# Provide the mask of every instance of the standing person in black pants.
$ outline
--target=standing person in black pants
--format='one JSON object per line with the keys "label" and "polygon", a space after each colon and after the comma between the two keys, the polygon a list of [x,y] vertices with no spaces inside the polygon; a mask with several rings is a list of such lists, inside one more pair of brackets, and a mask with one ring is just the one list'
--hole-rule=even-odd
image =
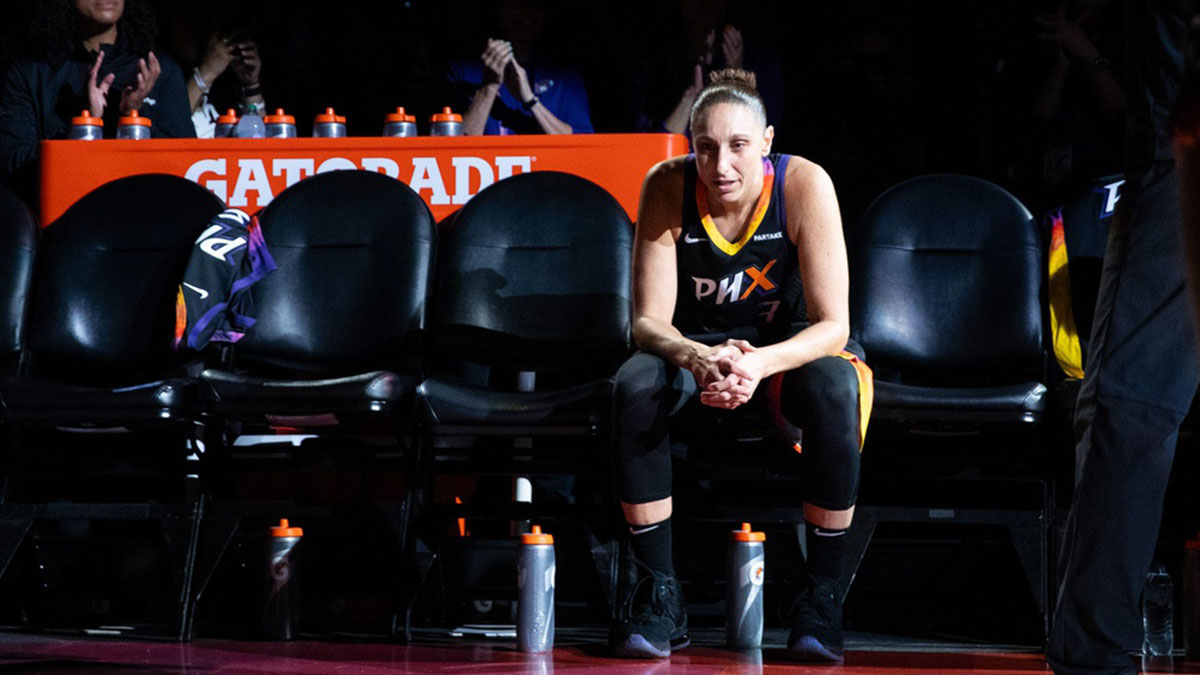
{"label": "standing person in black pants", "polygon": [[1130,0],[1126,2],[1127,64],[1126,184],[1123,189],[1105,255],[1089,355],[1076,412],[1077,456],[1075,488],[1059,564],[1061,584],[1046,658],[1057,674],[1137,673],[1128,656],[1142,641],[1139,601],[1160,526],[1162,507],[1179,428],[1200,382],[1194,332],[1189,313],[1179,235],[1179,205],[1169,119],[1180,89],[1189,24],[1197,4],[1188,0]]}
{"label": "standing person in black pants", "polygon": [[842,659],[842,614],[835,583],[840,574],[846,529],[851,525],[858,483],[860,445],[870,397],[870,375],[858,346],[849,340],[848,271],[841,222],[832,182],[821,167],[800,157],[770,153],[773,134],[751,73],[731,69],[717,72],[690,109],[694,154],[664,161],[650,170],[644,183],[634,244],[634,337],[640,350],[618,370],[615,396],[616,484],[640,577],[610,638],[617,655],[638,658],[664,658],[688,644],[686,611],[672,561],[670,419],[685,406],[707,405],[713,414],[759,404],[804,433],[798,460],[803,468],[809,575],[796,605],[788,650],[795,659],[831,662]]}

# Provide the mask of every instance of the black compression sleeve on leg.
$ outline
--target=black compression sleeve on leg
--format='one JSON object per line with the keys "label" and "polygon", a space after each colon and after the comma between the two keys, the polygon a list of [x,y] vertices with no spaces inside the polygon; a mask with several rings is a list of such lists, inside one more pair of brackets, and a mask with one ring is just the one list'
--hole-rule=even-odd
{"label": "black compression sleeve on leg", "polygon": [[853,365],[841,357],[829,356],[820,358],[784,375],[781,396],[781,410],[788,421],[804,430],[801,458],[805,502],[829,510],[843,510],[855,505],[858,487],[860,464],[860,429],[857,374]]}
{"label": "black compression sleeve on leg", "polygon": [[696,392],[695,382],[690,373],[681,370],[652,355],[639,352],[622,365],[615,378],[613,421],[615,480],[618,497],[623,502],[637,504],[656,501],[671,495],[671,460],[668,430],[670,417]]}

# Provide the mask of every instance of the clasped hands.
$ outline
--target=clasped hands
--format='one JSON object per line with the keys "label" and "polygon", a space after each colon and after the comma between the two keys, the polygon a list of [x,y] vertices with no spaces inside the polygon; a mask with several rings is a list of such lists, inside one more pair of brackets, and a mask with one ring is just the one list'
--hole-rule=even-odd
{"label": "clasped hands", "polygon": [[523,102],[530,100],[534,94],[528,82],[526,71],[515,58],[511,42],[497,39],[488,39],[486,47],[481,57],[484,67],[484,83],[489,84],[503,84],[511,94]]}
{"label": "clasped hands", "polygon": [[691,356],[688,366],[701,389],[700,398],[701,403],[715,408],[730,410],[750,401],[765,372],[765,365],[755,347],[745,340],[730,339],[718,345],[698,350]]}

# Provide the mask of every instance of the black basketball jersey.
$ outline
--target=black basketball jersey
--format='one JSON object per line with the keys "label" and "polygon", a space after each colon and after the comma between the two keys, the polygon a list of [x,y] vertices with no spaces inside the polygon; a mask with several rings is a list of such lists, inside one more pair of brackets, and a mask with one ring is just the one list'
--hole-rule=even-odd
{"label": "black basketball jersey", "polygon": [[704,184],[698,180],[694,154],[685,161],[681,235],[676,242],[677,294],[673,323],[685,335],[708,343],[731,336],[746,339],[757,345],[778,342],[797,332],[807,324],[796,246],[788,234],[785,207],[784,183],[789,155],[773,154],[763,159],[764,172],[763,189],[749,225],[739,241],[729,242],[718,231],[708,211]]}

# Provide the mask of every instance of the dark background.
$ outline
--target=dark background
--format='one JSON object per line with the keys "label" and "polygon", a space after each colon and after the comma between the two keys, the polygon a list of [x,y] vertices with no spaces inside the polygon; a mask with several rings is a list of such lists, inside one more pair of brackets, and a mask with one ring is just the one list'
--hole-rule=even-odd
{"label": "dark background", "polygon": [[[835,179],[849,225],[873,195],[905,177],[950,170],[989,178],[1012,190],[1037,212],[1058,197],[1040,178],[1047,125],[1031,119],[1030,100],[1050,62],[1051,49],[1037,39],[1034,12],[1056,9],[1055,2],[854,1],[827,3],[756,0],[729,3],[725,19],[742,30],[747,46],[778,67],[786,93],[783,118],[775,121],[778,151],[803,155],[825,166]],[[328,105],[347,116],[350,135],[377,135],[387,112],[401,104],[422,120],[454,101],[443,81],[447,66],[457,58],[477,58],[493,27],[491,0],[294,2],[149,0],[159,19],[159,49],[174,54],[188,74],[210,25],[257,40],[263,59],[262,81],[269,108],[284,107],[303,126]],[[697,0],[549,0],[539,50],[581,68],[589,92],[593,123],[598,132],[633,131],[637,104],[629,102],[633,74],[680,62],[683,45],[680,4]],[[1088,26],[1120,76],[1119,3],[1092,13]],[[6,3],[0,58],[20,53],[32,0]],[[1089,116],[1088,94],[1072,82],[1058,118]],[[212,100],[221,108],[234,102],[231,73],[217,81]],[[1076,182],[1120,168],[1110,160],[1105,167],[1084,167],[1076,160]],[[1120,142],[1110,134],[1071,140],[1088,145]],[[676,101],[679,94],[659,91],[660,96]],[[658,73],[658,81],[671,81],[672,73]]]}

